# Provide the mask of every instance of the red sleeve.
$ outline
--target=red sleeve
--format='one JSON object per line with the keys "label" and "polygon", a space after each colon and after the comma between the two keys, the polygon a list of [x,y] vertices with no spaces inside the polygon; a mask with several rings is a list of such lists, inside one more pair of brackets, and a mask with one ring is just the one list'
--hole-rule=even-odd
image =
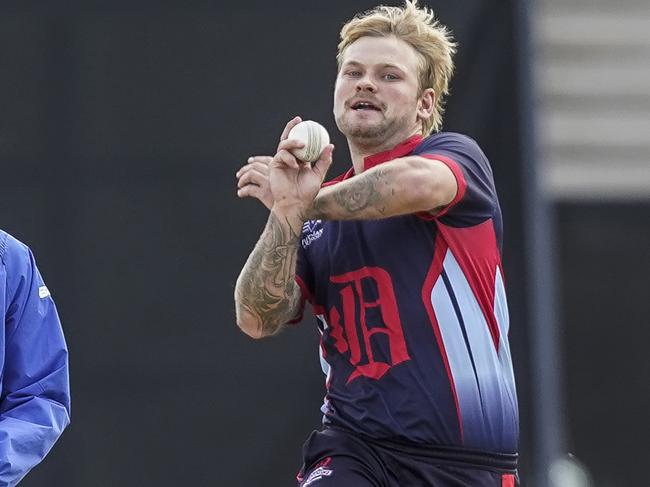
{"label": "red sleeve", "polygon": [[467,185],[463,172],[457,162],[448,157],[437,154],[430,154],[420,154],[421,157],[442,162],[452,171],[457,183],[457,191],[454,199],[439,212],[434,215],[428,212],[421,212],[417,214],[420,217],[427,220],[431,220],[442,216],[448,212],[452,208],[464,197],[466,191]]}

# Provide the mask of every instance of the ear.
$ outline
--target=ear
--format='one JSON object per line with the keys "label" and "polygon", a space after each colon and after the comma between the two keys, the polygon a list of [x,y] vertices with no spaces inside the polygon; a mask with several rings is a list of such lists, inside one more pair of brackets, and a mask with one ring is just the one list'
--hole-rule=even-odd
{"label": "ear", "polygon": [[436,97],[434,90],[431,88],[426,88],[422,93],[419,98],[418,103],[418,109],[417,114],[418,118],[422,120],[426,120],[430,118],[433,114],[435,105]]}

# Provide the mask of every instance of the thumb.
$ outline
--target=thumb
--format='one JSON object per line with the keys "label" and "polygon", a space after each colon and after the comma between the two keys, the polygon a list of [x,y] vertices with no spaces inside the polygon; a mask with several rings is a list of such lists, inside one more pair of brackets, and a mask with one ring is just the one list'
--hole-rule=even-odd
{"label": "thumb", "polygon": [[320,176],[321,180],[324,180],[325,176],[331,165],[333,159],[332,155],[334,150],[334,145],[329,143],[323,150],[318,160],[312,165],[312,169]]}

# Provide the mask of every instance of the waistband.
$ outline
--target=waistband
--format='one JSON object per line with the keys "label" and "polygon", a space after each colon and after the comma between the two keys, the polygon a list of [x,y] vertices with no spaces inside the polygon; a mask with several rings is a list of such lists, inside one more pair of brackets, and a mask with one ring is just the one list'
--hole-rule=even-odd
{"label": "waistband", "polygon": [[379,450],[388,450],[433,463],[447,465],[463,466],[474,468],[496,470],[506,473],[516,473],[518,461],[518,453],[489,452],[452,446],[409,443],[372,438],[337,427],[327,426],[323,432],[329,430],[364,441],[371,446]]}

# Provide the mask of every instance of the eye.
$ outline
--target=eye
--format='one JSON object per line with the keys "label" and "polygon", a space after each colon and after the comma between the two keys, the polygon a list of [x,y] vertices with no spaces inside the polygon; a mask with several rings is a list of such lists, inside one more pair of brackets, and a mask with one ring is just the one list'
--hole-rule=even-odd
{"label": "eye", "polygon": [[361,76],[361,71],[351,70],[344,73],[348,76],[354,77],[358,77]]}
{"label": "eye", "polygon": [[398,80],[401,78],[395,74],[391,73],[387,73],[382,76],[382,77],[387,80],[390,81]]}

